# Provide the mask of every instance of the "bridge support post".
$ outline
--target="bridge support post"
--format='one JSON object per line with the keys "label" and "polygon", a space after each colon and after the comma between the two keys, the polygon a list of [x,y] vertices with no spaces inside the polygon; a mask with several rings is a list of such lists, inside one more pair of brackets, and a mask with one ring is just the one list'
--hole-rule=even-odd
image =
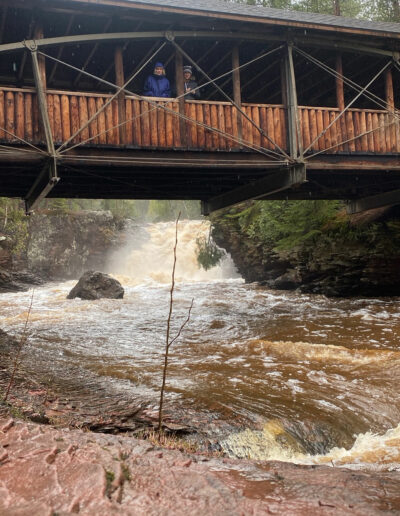
{"label": "bridge support post", "polygon": [[25,198],[26,212],[27,214],[33,210],[37,205],[50,191],[58,182],[59,178],[57,174],[57,168],[55,148],[47,108],[47,101],[39,62],[36,48],[31,49],[33,71],[37,94],[39,109],[44,129],[45,136],[48,154],[50,158],[47,162]]}
{"label": "bridge support post", "polygon": [[288,127],[288,134],[290,157],[296,160],[303,158],[303,149],[298,112],[298,106],[296,84],[293,57],[293,48],[290,43],[287,47],[287,53],[285,57],[285,71],[284,75],[286,82],[286,90],[283,96],[286,100]]}

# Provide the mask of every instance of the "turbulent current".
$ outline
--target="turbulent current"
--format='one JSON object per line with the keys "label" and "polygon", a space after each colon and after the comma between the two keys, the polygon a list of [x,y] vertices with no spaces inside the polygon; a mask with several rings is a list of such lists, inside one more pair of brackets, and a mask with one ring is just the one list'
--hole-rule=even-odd
{"label": "turbulent current", "polygon": [[[374,469],[400,469],[400,398],[398,385],[400,380],[400,299],[330,299],[320,296],[270,290],[242,282],[228,256],[221,266],[205,271],[198,268],[195,253],[197,237],[208,234],[208,224],[197,221],[183,221],[179,226],[178,257],[173,312],[173,336],[186,318],[192,297],[194,301],[190,322],[171,349],[167,396],[170,404],[215,414],[219,419],[240,422],[236,431],[222,437],[221,445],[225,452],[233,456]],[[127,235],[125,247],[110,257],[109,270],[125,287],[124,300],[67,300],[66,295],[76,282],[52,283],[35,289],[29,325],[29,346],[35,350],[35,356],[44,356],[50,370],[54,363],[73,364],[103,379],[156,405],[161,381],[161,372],[169,299],[175,227],[173,223],[160,223],[141,227]],[[14,335],[22,334],[31,293],[0,294],[0,327]]]}

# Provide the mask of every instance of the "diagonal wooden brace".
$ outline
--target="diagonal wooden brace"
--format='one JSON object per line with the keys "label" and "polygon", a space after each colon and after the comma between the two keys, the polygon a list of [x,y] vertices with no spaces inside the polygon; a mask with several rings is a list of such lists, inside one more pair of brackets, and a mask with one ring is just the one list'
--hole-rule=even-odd
{"label": "diagonal wooden brace", "polygon": [[40,173],[25,198],[25,210],[27,215],[31,214],[43,198],[50,192],[60,179],[57,174],[57,164],[55,159],[51,157],[45,164]]}

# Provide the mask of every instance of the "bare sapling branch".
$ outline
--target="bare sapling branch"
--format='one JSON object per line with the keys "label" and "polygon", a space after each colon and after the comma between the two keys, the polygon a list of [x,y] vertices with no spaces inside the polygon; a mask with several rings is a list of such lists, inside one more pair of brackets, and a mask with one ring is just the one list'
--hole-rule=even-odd
{"label": "bare sapling branch", "polygon": [[178,339],[187,323],[189,322],[193,305],[194,299],[192,299],[187,318],[180,327],[175,337],[170,340],[171,326],[171,321],[173,309],[173,297],[175,285],[175,275],[177,256],[178,234],[178,224],[181,214],[179,211],[175,225],[175,243],[173,251],[173,263],[171,285],[170,294],[169,311],[167,321],[166,337],[164,359],[163,373],[162,384],[160,392],[158,431],[160,434],[162,430],[163,412],[163,404],[167,373],[168,366],[169,350],[172,344]]}
{"label": "bare sapling branch", "polygon": [[19,341],[16,355],[13,364],[13,368],[3,401],[7,402],[8,397],[13,383],[14,381],[15,375],[19,365],[19,361],[22,349],[25,344],[27,340],[27,333],[28,325],[33,303],[34,294],[34,290],[33,288],[29,307],[26,318],[24,327],[23,332]]}

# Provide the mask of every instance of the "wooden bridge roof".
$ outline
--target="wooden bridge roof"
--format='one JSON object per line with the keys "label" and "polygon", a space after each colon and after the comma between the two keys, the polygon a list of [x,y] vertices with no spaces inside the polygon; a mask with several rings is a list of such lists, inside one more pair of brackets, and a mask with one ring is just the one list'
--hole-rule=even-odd
{"label": "wooden bridge roof", "polygon": [[322,30],[349,32],[358,34],[362,33],[385,37],[400,38],[400,23],[380,22],[330,15],[319,14],[258,6],[220,0],[179,0],[159,0],[155,2],[151,0],[69,0],[75,2],[102,5],[148,9],[167,12],[174,12],[202,16],[209,16],[226,19],[234,19],[240,21],[263,23],[276,25],[301,27]]}

